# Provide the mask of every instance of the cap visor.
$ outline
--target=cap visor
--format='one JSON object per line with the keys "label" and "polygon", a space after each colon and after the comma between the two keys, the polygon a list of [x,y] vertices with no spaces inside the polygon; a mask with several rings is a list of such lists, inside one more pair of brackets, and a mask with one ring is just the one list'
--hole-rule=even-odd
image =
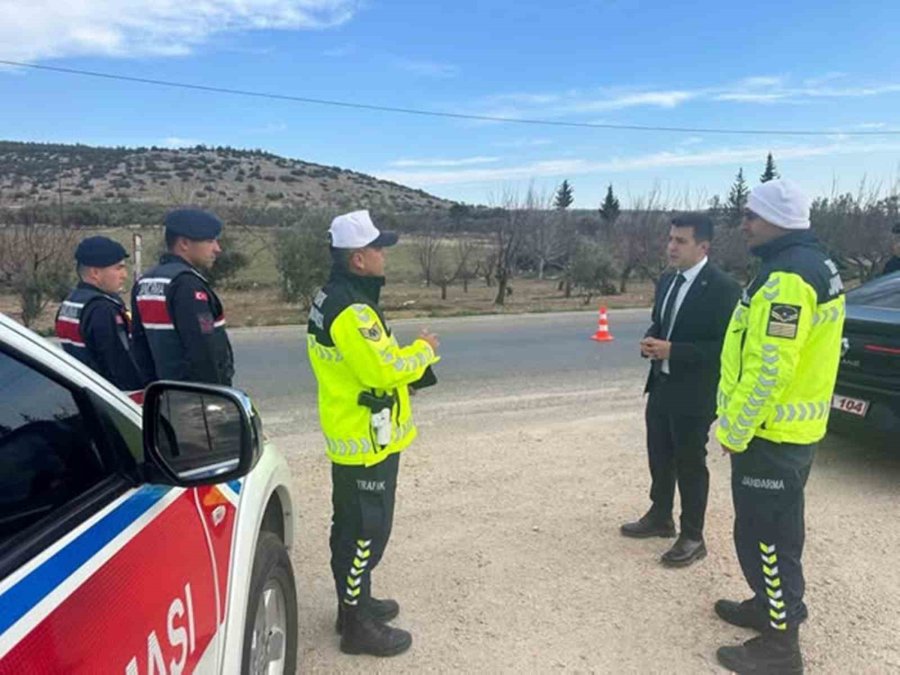
{"label": "cap visor", "polygon": [[395,232],[382,231],[377,238],[367,245],[369,247],[376,247],[380,248],[393,246],[398,243],[399,235]]}

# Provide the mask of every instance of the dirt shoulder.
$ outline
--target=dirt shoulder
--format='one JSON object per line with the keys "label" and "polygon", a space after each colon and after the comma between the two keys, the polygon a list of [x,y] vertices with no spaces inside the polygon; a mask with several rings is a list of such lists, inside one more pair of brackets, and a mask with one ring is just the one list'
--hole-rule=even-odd
{"label": "dirt shoulder", "polygon": [[[409,653],[388,661],[341,655],[333,629],[334,599],[328,568],[329,471],[317,431],[282,435],[274,440],[290,457],[297,485],[299,541],[294,556],[300,599],[300,668],[311,672],[551,672],[717,672],[715,648],[747,639],[752,633],[723,624],[711,607],[719,597],[744,598],[747,594],[731,541],[732,514],[727,460],[716,453],[709,455],[712,476],[707,536],[710,557],[689,569],[672,571],[657,564],[669,541],[631,541],[618,535],[619,524],[644,512],[648,485],[641,400],[635,382],[609,382],[597,389],[478,400],[477,390],[465,399],[416,399],[421,438],[403,456],[394,533],[383,562],[373,576],[376,594],[398,598],[403,610],[395,624],[413,631],[415,641]],[[895,525],[900,499],[900,460],[882,452],[858,450],[847,439],[835,438],[823,444],[807,490],[808,539],[805,560],[811,618],[801,636],[809,673],[896,672],[900,667],[898,592],[900,585],[900,529]]]}

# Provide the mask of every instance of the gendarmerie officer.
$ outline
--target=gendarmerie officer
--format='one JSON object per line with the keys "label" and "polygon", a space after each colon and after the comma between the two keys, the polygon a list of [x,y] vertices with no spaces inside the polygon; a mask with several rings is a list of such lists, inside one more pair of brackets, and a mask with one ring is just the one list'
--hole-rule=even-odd
{"label": "gendarmerie officer", "polygon": [[213,213],[193,208],[181,208],[172,211],[165,217],[165,240],[167,252],[162,255],[158,265],[146,272],[132,288],[132,304],[134,315],[134,344],[139,359],[157,379],[179,380],[231,386],[234,372],[232,349],[226,332],[223,305],[202,273],[211,269],[221,251],[218,239],[222,229],[222,222]]}
{"label": "gendarmerie officer", "polygon": [[757,629],[762,634],[738,646],[721,647],[716,654],[721,664],[736,673],[803,673],[803,662],[799,644],[799,624],[807,618],[802,557],[805,539],[804,490],[819,441],[824,437],[840,359],[845,300],[839,270],[810,231],[809,201],[797,185],[788,180],[773,180],[755,187],[750,193],[741,228],[753,253],[761,262],[758,274],[745,291],[732,316],[723,345],[718,400],[719,425],[716,434],[723,449],[731,455],[735,545],[740,564],[753,596],[741,602],[722,599],[715,604],[716,613],[730,624]]}
{"label": "gendarmerie officer", "polygon": [[114,240],[101,236],[93,236],[82,240],[75,251],[76,269],[79,280],[77,285],[62,303],[56,316],[55,332],[64,350],[100,374],[129,395],[138,396],[149,380],[135,360],[130,339],[130,319],[125,305],[119,295],[128,276],[126,260],[129,256],[124,247]]}

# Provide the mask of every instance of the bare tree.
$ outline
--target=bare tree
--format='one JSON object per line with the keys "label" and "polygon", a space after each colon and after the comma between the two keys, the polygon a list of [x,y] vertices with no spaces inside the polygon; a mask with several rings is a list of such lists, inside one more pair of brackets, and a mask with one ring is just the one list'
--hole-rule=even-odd
{"label": "bare tree", "polygon": [[537,270],[538,279],[543,280],[547,264],[557,262],[563,257],[566,251],[566,243],[562,226],[562,219],[559,214],[552,211],[553,196],[547,193],[537,193],[532,186],[526,195],[525,208],[529,213],[523,242],[524,250],[528,256],[534,260]]}
{"label": "bare tree", "polygon": [[447,300],[447,288],[459,280],[463,280],[464,292],[468,292],[468,280],[474,276],[471,263],[476,247],[476,243],[467,237],[461,237],[456,240],[456,244],[451,258],[447,251],[442,251],[442,255],[437,255],[432,270],[432,280],[441,288],[441,300]]}
{"label": "bare tree", "polygon": [[21,321],[26,326],[31,326],[41,315],[50,302],[61,300],[68,290],[74,269],[73,252],[78,235],[74,229],[38,222],[34,216],[35,209],[27,207],[18,212],[16,222],[0,223],[0,283],[8,287],[19,299]]}
{"label": "bare tree", "polygon": [[635,199],[631,208],[621,214],[612,230],[612,241],[607,242],[619,264],[619,292],[626,292],[628,280],[634,272],[642,272],[655,281],[666,267],[664,254],[668,219],[668,214],[663,210],[659,187],[655,187],[646,197]]}
{"label": "bare tree", "polygon": [[477,260],[475,267],[474,274],[484,279],[486,287],[492,287],[495,279],[495,270],[497,263],[497,254],[495,250],[488,250],[481,259]]}
{"label": "bare tree", "polygon": [[860,281],[866,281],[877,274],[891,254],[891,226],[900,219],[900,193],[895,186],[887,196],[882,196],[881,185],[868,186],[864,180],[855,195],[851,193],[838,194],[835,188],[830,198],[819,198],[814,201],[811,208],[811,219],[813,229],[828,247],[832,255],[840,265],[851,270]]}
{"label": "bare tree", "polygon": [[526,225],[529,215],[529,210],[518,199],[514,193],[508,192],[502,196],[500,204],[503,210],[496,219],[493,234],[493,245],[496,258],[495,277],[499,288],[493,304],[504,305],[508,293],[509,281],[514,273],[515,261],[521,249],[524,238]]}
{"label": "bare tree", "polygon": [[417,239],[413,245],[416,259],[420,267],[426,287],[430,287],[434,277],[434,268],[438,260],[438,254],[442,244],[442,240],[433,226],[429,226],[423,234]]}
{"label": "bare tree", "polygon": [[478,247],[478,243],[470,238],[464,237],[457,238],[457,244],[455,250],[455,261],[457,265],[457,278],[461,279],[463,283],[463,292],[468,294],[468,284],[477,274],[474,262]]}

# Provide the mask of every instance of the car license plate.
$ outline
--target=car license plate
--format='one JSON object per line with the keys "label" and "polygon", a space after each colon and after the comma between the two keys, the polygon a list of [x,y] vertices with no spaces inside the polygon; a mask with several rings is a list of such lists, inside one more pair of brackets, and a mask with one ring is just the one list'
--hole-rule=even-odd
{"label": "car license plate", "polygon": [[866,415],[869,405],[868,401],[835,394],[832,401],[832,408],[851,414],[863,417]]}

